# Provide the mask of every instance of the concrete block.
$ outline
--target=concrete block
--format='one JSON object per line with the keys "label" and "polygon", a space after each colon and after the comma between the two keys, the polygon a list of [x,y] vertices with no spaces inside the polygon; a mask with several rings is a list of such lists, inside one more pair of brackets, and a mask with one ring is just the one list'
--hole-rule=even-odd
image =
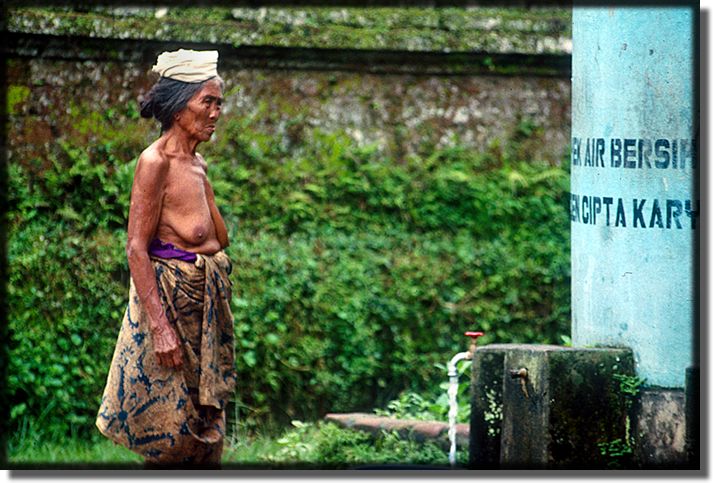
{"label": "concrete block", "polygon": [[[470,465],[475,468],[605,468],[630,464],[630,400],[621,390],[620,382],[615,376],[634,379],[633,353],[628,349],[610,348],[581,349],[542,345],[495,344],[477,349],[473,362],[470,459]],[[511,377],[520,370],[526,370],[526,377]]]}
{"label": "concrete block", "polygon": [[645,389],[641,391],[639,400],[635,407],[634,416],[636,458],[642,468],[680,468],[686,466],[687,461],[686,446],[686,427],[684,390],[680,389]]}

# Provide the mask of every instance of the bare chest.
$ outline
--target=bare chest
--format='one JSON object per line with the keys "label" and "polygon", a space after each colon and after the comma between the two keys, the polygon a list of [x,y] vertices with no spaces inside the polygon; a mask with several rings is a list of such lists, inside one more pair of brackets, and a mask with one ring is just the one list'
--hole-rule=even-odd
{"label": "bare chest", "polygon": [[184,212],[196,209],[200,210],[207,205],[206,191],[205,189],[206,177],[204,171],[198,166],[172,166],[169,171],[166,181],[163,204],[164,209],[176,210]]}
{"label": "bare chest", "polygon": [[167,174],[160,219],[157,234],[162,240],[172,242],[185,249],[210,248],[206,244],[218,244],[213,223],[211,217],[206,189],[207,180],[204,170],[199,166],[188,165],[187,163],[177,163],[170,167]]}

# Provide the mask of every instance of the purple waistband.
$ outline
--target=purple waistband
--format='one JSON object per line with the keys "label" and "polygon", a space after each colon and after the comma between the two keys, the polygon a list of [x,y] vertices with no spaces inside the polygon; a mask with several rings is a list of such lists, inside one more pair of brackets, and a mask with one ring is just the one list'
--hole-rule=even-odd
{"label": "purple waistband", "polygon": [[167,259],[177,259],[189,262],[195,262],[197,258],[197,254],[177,248],[172,243],[165,243],[156,237],[150,244],[148,248],[148,252],[150,256]]}

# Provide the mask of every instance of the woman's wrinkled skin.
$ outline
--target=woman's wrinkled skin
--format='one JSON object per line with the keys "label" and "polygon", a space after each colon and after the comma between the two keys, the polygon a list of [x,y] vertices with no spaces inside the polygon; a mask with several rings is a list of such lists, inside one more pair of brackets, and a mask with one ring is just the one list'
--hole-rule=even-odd
{"label": "woman's wrinkled skin", "polygon": [[159,364],[169,367],[181,367],[182,358],[179,341],[164,312],[160,301],[154,271],[148,253],[148,245],[156,237],[181,249],[201,254],[214,254],[229,245],[226,226],[215,204],[214,194],[207,177],[207,163],[196,150],[197,145],[210,139],[221,112],[222,88],[217,78],[207,81],[191,99],[183,110],[175,114],[172,126],[139,156],[132,188],[128,227],[127,255],[130,271],[138,296],[149,317],[154,347]]}

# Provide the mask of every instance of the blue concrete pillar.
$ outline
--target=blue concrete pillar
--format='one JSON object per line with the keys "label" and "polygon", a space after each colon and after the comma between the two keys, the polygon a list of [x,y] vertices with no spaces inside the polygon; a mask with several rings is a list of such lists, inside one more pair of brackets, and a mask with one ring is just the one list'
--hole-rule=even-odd
{"label": "blue concrete pillar", "polygon": [[676,388],[685,387],[685,369],[691,366],[696,272],[694,248],[698,220],[696,136],[698,111],[694,103],[694,82],[693,29],[698,13],[689,7],[578,7],[575,1],[573,12],[571,197],[572,313],[573,346],[625,346],[633,348],[638,375],[647,379],[647,385]]}

